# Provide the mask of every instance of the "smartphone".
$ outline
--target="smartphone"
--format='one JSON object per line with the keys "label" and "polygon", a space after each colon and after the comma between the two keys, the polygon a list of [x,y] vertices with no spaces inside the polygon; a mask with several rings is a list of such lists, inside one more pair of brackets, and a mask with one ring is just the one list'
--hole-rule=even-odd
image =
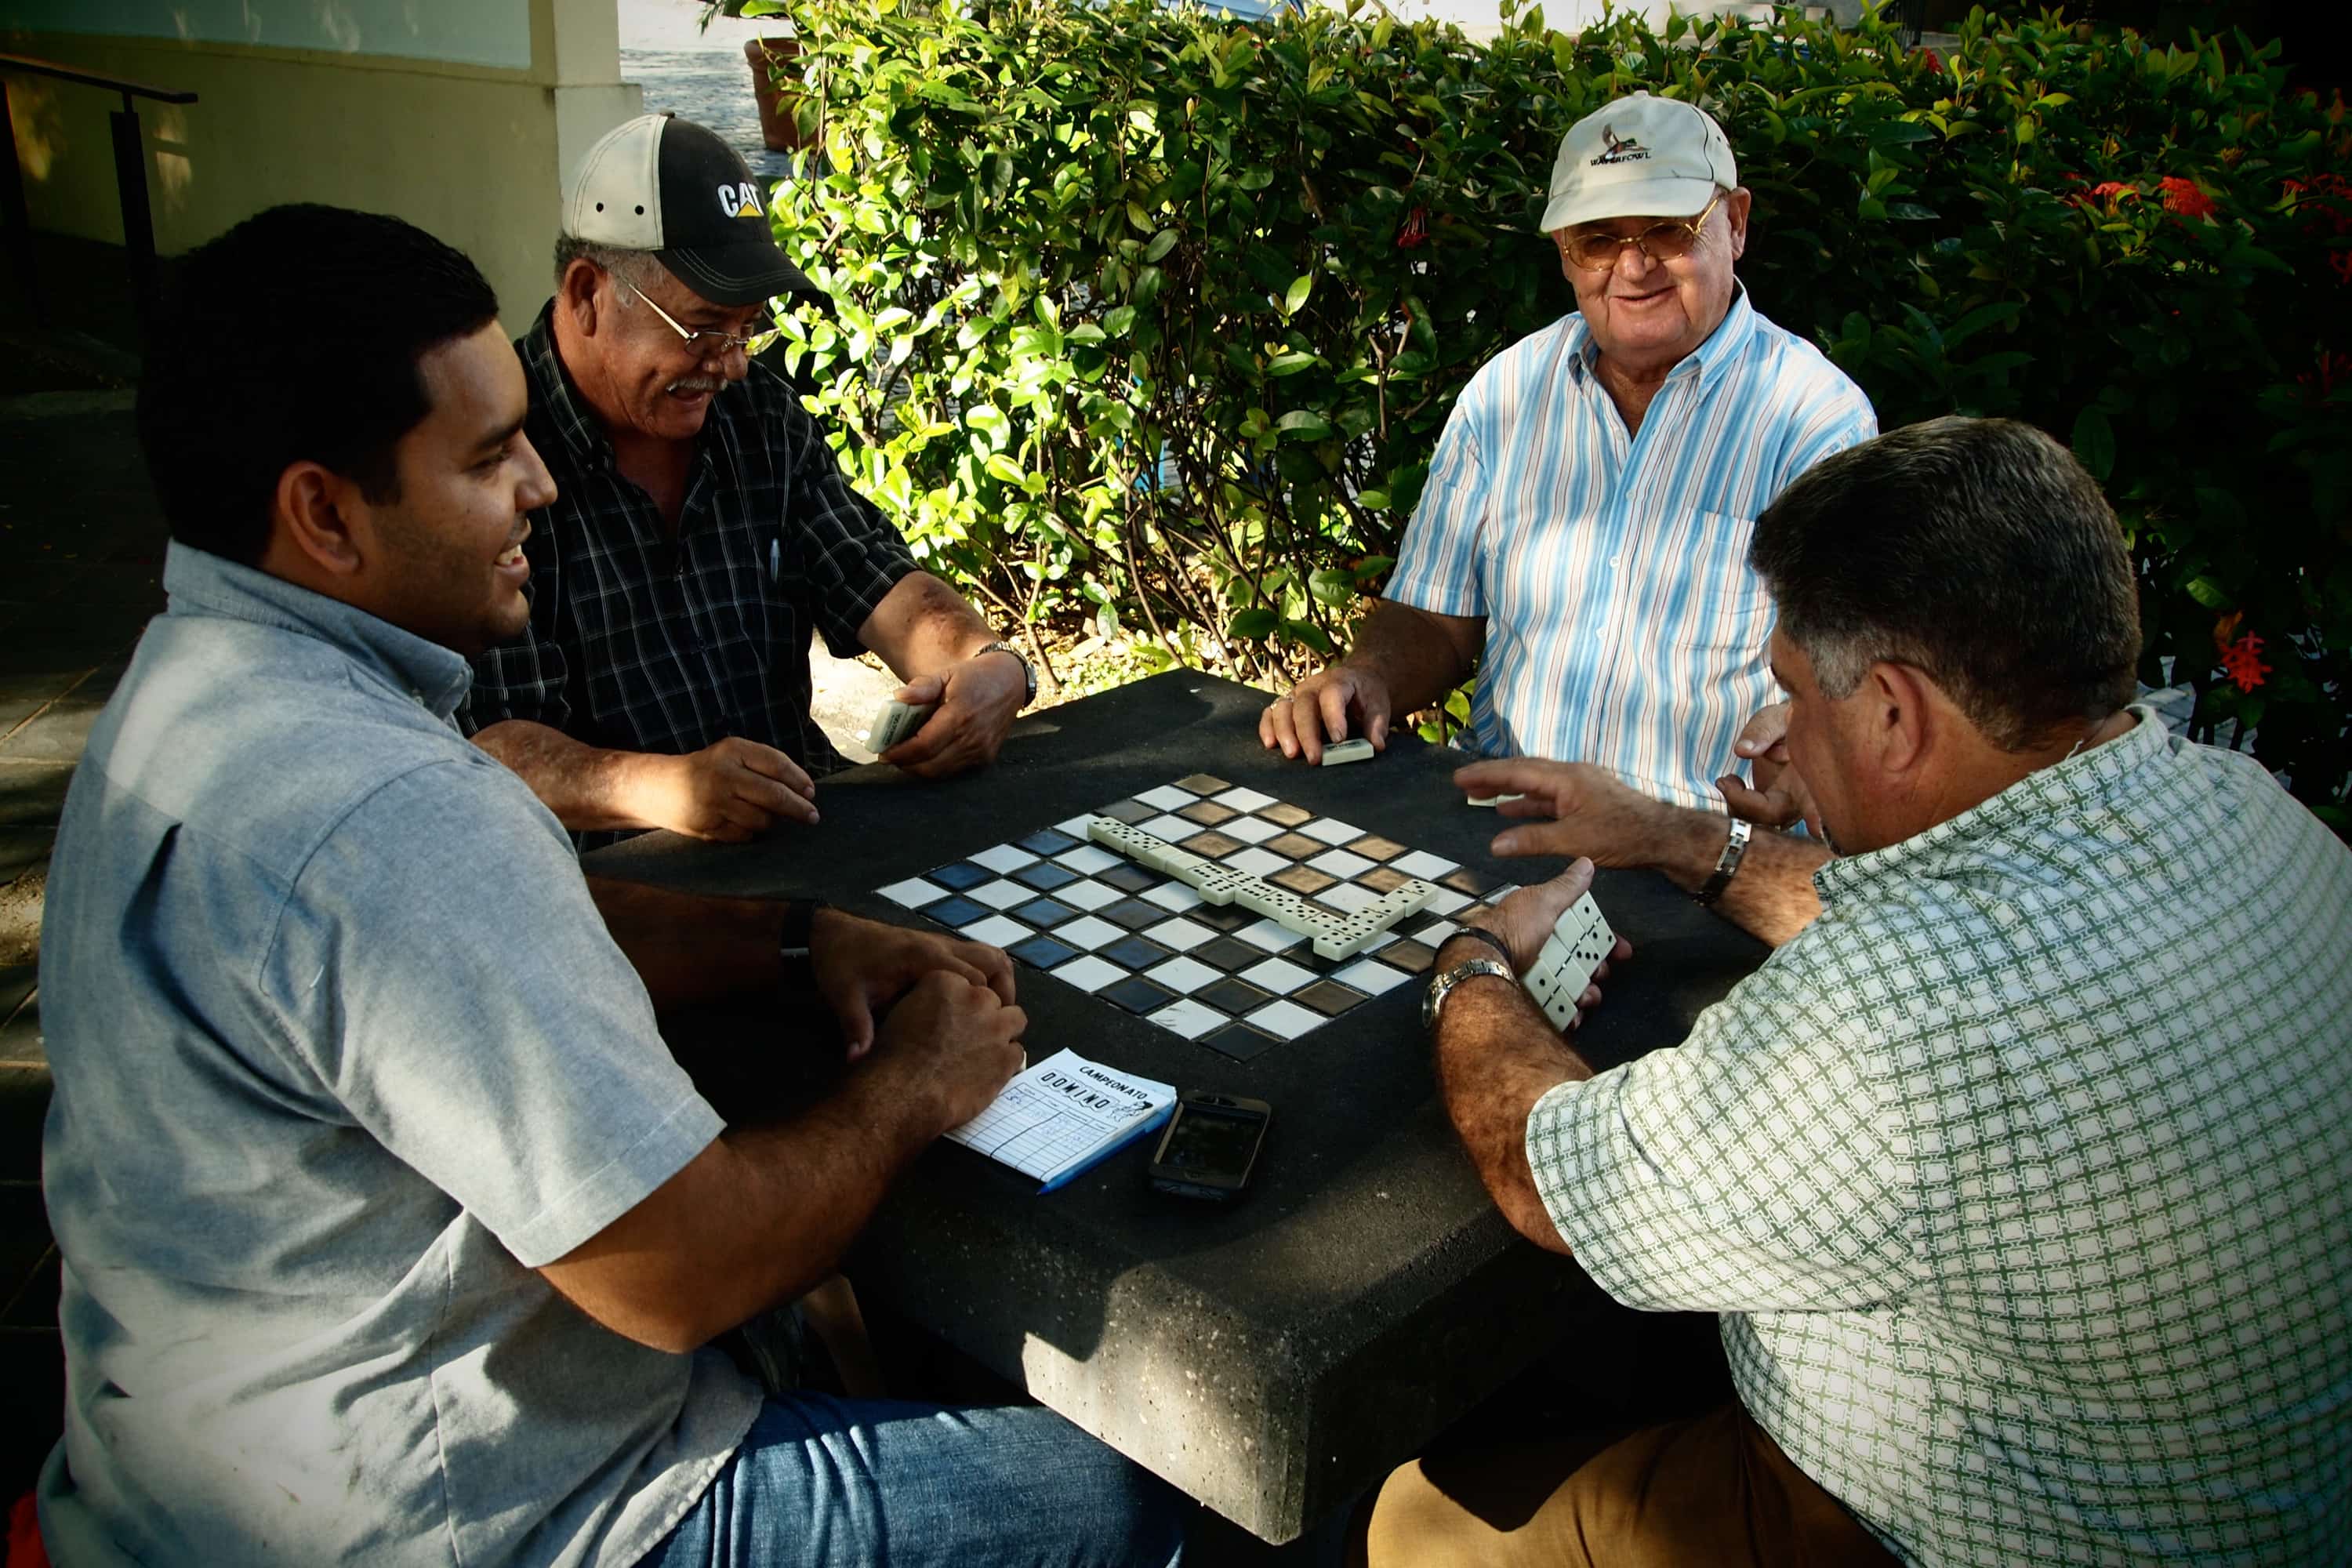
{"label": "smartphone", "polygon": [[1194,1091],[1182,1094],[1148,1169],[1152,1187],[1176,1196],[1230,1202],[1246,1187],[1271,1117],[1271,1107],[1262,1100]]}

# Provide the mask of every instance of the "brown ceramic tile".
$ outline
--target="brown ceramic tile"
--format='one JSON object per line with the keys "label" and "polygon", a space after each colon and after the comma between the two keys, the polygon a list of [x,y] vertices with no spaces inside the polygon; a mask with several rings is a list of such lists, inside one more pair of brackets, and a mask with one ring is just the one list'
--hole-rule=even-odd
{"label": "brown ceramic tile", "polygon": [[1213,827],[1239,815],[1234,809],[1206,799],[1197,801],[1178,810],[1174,815],[1207,827]]}
{"label": "brown ceramic tile", "polygon": [[1101,917],[1131,931],[1139,930],[1168,918],[1170,911],[1159,905],[1139,899],[1128,899],[1106,907],[1095,912]]}
{"label": "brown ceramic tile", "polygon": [[1138,824],[1160,814],[1155,809],[1137,800],[1129,799],[1113,803],[1099,808],[1098,815],[1130,825]]}
{"label": "brown ceramic tile", "polygon": [[1233,787],[1229,782],[1205,773],[1197,773],[1177,781],[1176,786],[1202,795],[1214,795]]}
{"label": "brown ceramic tile", "polygon": [[1385,894],[1394,890],[1412,879],[1391,867],[1381,866],[1360,874],[1354,881],[1375,893]]}
{"label": "brown ceramic tile", "polygon": [[[1251,967],[1268,956],[1265,951],[1232,936],[1226,935],[1218,937],[1193,949],[1186,955],[1229,973]],[[1196,917],[1201,911],[1196,910],[1190,912]]]}
{"label": "brown ceramic tile", "polygon": [[1293,860],[1305,859],[1324,852],[1328,847],[1302,834],[1287,833],[1266,841],[1259,847]]}
{"label": "brown ceramic tile", "polygon": [[1252,1011],[1272,999],[1270,994],[1254,985],[1229,976],[1203,987],[1193,994],[1195,999],[1205,1005],[1237,1016]]}
{"label": "brown ceramic tile", "polygon": [[1237,903],[1221,907],[1208,904],[1204,902],[1184,911],[1186,918],[1209,926],[1221,931],[1231,932],[1255,922],[1260,917]]}
{"label": "brown ceramic tile", "polygon": [[1294,828],[1314,819],[1314,814],[1286,803],[1278,802],[1273,805],[1259,808],[1255,815],[1280,826]]}
{"label": "brown ceramic tile", "polygon": [[1410,973],[1418,973],[1426,970],[1433,961],[1434,952],[1427,943],[1405,938],[1379,950],[1374,956]]}
{"label": "brown ceramic tile", "polygon": [[1368,835],[1344,847],[1350,851],[1376,861],[1385,862],[1404,852],[1406,847],[1376,835]]}
{"label": "brown ceramic tile", "polygon": [[1292,994],[1291,1000],[1302,1003],[1328,1016],[1335,1016],[1368,999],[1364,994],[1328,978]]}
{"label": "brown ceramic tile", "polygon": [[1239,841],[1221,833],[1212,830],[1199,833],[1181,841],[1180,847],[1193,854],[1213,858],[1219,858],[1241,849],[1244,846]]}
{"label": "brown ceramic tile", "polygon": [[1475,898],[1482,896],[1502,885],[1500,879],[1464,866],[1440,879],[1443,885]]}
{"label": "brown ceramic tile", "polygon": [[1273,874],[1266,880],[1290,890],[1309,897],[1335,884],[1337,879],[1322,872],[1303,865],[1295,865]]}

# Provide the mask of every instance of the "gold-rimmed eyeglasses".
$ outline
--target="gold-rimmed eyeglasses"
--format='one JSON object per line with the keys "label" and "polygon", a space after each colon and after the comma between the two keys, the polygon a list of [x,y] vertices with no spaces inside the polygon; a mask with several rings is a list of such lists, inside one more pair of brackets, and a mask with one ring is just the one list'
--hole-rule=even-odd
{"label": "gold-rimmed eyeglasses", "polygon": [[1724,194],[1720,189],[1694,220],[1668,220],[1656,223],[1633,236],[1622,237],[1594,230],[1571,231],[1559,241],[1564,253],[1574,265],[1587,271],[1607,271],[1615,268],[1624,246],[1636,246],[1648,259],[1663,263],[1687,256],[1698,244],[1704,225],[1719,204]]}
{"label": "gold-rimmed eyeglasses", "polygon": [[779,333],[773,327],[747,335],[709,329],[691,329],[679,322],[640,289],[617,277],[613,280],[619,286],[627,289],[678,336],[682,342],[698,358],[723,357],[728,352],[739,350],[749,355],[758,355],[774,342]]}

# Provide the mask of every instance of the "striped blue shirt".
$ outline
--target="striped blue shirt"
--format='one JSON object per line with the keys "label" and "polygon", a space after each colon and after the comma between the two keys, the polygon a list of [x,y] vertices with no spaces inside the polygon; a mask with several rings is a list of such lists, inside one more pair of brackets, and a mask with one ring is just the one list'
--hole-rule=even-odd
{"label": "striped blue shirt", "polygon": [[1601,763],[1643,792],[1686,806],[1717,807],[1714,779],[1734,770],[1733,744],[1747,718],[1776,697],[1767,647],[1774,618],[1769,594],[1745,560],[1755,517],[1812,462],[1876,434],[1875,416],[1864,394],[1814,348],[1759,314],[1739,289],[1717,331],[1669,374],[1632,437],[1593,368],[1598,346],[1576,312],[1503,351],[1473,376],[1447,422],[1386,596],[1412,608],[1486,620],[1486,651],[1474,704],[1471,743],[1484,756],[1527,755]]}

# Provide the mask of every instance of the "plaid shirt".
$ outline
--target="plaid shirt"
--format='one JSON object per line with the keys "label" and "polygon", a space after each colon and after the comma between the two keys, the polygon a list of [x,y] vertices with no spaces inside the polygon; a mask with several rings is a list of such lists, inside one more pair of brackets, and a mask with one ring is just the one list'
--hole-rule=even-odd
{"label": "plaid shirt", "polygon": [[2137,729],[1897,845],[1830,863],[1816,875],[1823,913],[1697,1021],[1684,1045],[1548,1094],[1532,1112],[1525,1148],[1549,1211],[1583,1268],[1616,1298],[1639,1309],[1717,1310],[1739,1395],[1790,1458],[1915,1565],[2189,1563],[2261,1568],[2352,1563],[2352,855],[2248,758],[2173,739],[2145,708]]}
{"label": "plaid shirt", "polygon": [[563,368],[553,340],[551,302],[516,347],[531,387],[526,431],[560,488],[555,505],[530,517],[530,624],[520,638],[476,658],[474,687],[457,718],[467,734],[508,719],[536,721],[600,748],[684,754],[734,734],[777,748],[818,776],[844,762],[809,712],[812,688],[807,647],[813,626],[840,658],[861,652],[857,630],[898,581],[918,569],[901,536],[845,479],[823,430],[787,382],[758,365],[710,403],[675,537],[647,493],[620,473],[612,447]]}

